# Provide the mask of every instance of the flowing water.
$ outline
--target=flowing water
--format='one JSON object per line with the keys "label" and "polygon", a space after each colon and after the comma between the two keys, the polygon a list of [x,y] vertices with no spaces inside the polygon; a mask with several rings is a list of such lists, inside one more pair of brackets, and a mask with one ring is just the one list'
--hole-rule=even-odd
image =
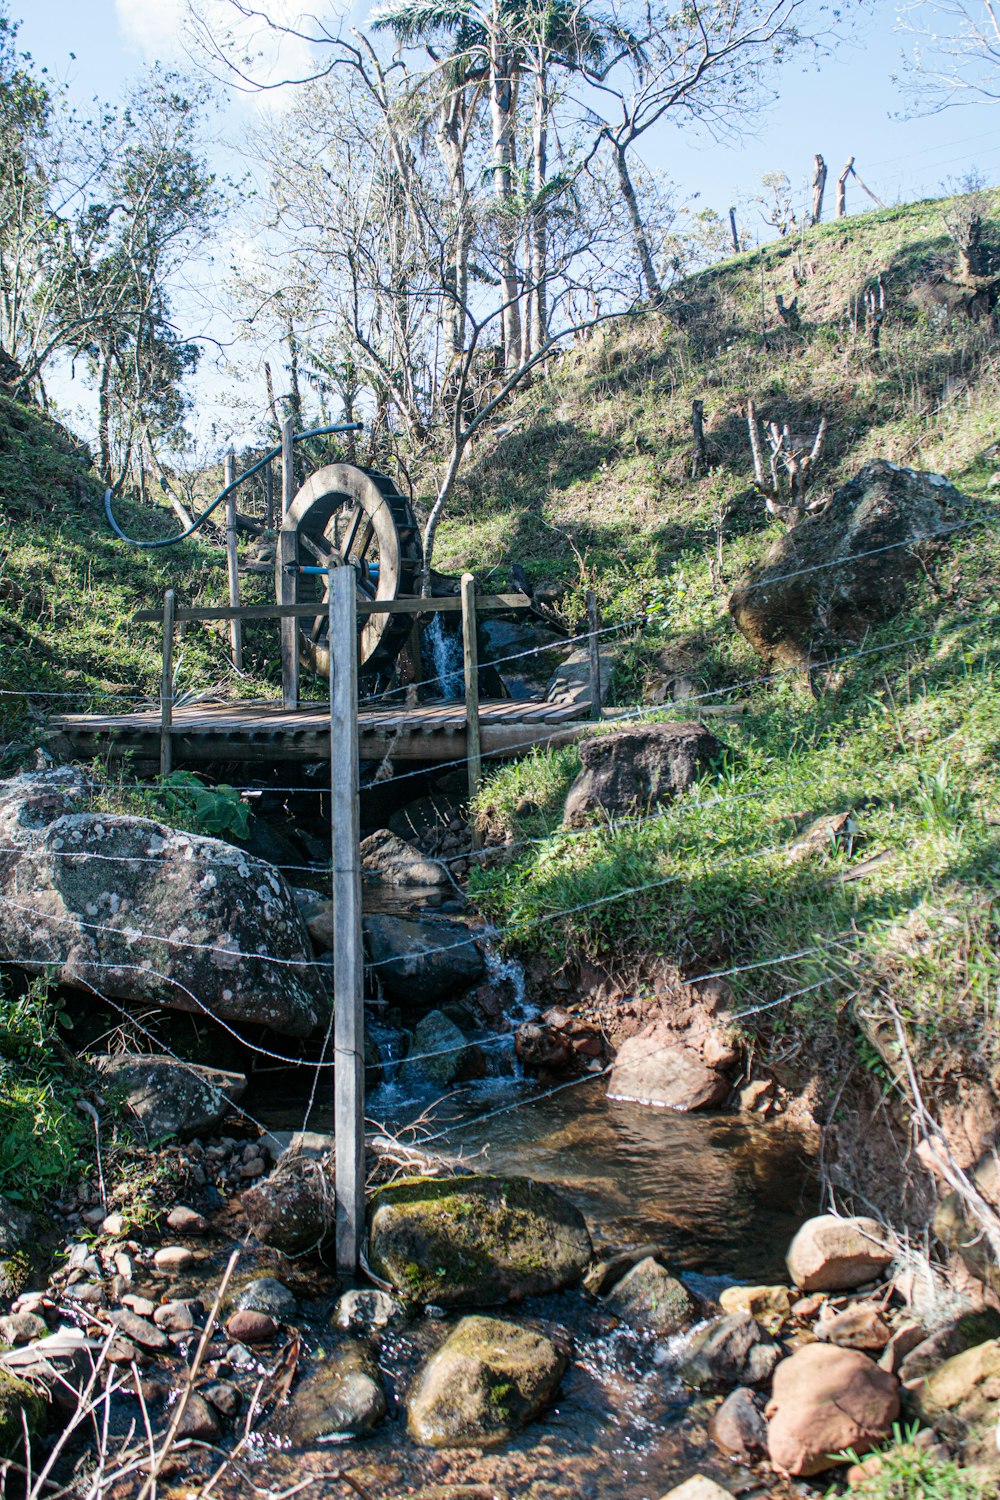
{"label": "flowing water", "polygon": [[[486,1078],[450,1097],[433,1124],[433,1150],[462,1157],[477,1170],[530,1175],[560,1186],[584,1212],[600,1253],[656,1240],[693,1290],[708,1299],[732,1281],[759,1282],[784,1277],[784,1250],[797,1225],[817,1207],[812,1165],[800,1135],[782,1126],[721,1115],[686,1115],[606,1099],[604,1079],[587,1080],[553,1093],[519,1078],[513,1068],[506,1076]],[[475,1486],[469,1500],[521,1496],[537,1500],[654,1500],[694,1471],[712,1473],[721,1481],[735,1478],[706,1437],[705,1422],[715,1402],[683,1390],[673,1373],[684,1341],[655,1340],[626,1331],[576,1290],[529,1301],[503,1315],[557,1329],[572,1340],[574,1355],[554,1408],[501,1449],[436,1453],[414,1446],[406,1432],[403,1397],[419,1364],[442,1340],[448,1323],[432,1315],[379,1339],[379,1356],[390,1390],[390,1416],[370,1440],[304,1452],[273,1444],[268,1460],[289,1483],[309,1473],[347,1469],[373,1496],[400,1497],[447,1484]],[[370,1116],[397,1128],[425,1108],[429,1100],[398,1085],[390,1065],[386,1082],[370,1098]],[[333,1127],[329,1099],[317,1101],[310,1124],[321,1131]],[[744,1470],[741,1494],[779,1494],[768,1486],[755,1488]],[[314,1304],[321,1319],[328,1318],[332,1299]]]}

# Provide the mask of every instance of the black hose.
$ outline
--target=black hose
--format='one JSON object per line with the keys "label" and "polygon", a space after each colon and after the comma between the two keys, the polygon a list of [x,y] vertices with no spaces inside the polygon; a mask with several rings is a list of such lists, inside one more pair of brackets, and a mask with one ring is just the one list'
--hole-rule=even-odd
{"label": "black hose", "polygon": [[[112,510],[112,491],[109,487],[105,492],[104,503],[106,517],[113,532],[126,543],[139,548],[154,549],[177,544],[197,531],[211,514],[239,485],[281,454],[281,445],[271,450],[230,484],[226,486],[200,516],[186,529],[171,537],[145,541],[128,536],[117,523]],[[292,443],[314,437],[361,430],[363,423],[352,423],[321,428],[295,434],[292,438]]]}

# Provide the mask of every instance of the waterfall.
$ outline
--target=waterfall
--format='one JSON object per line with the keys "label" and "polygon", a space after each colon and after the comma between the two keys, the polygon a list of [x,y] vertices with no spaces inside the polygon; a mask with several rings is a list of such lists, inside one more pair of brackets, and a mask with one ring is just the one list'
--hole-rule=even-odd
{"label": "waterfall", "polygon": [[537,1008],[528,1005],[526,999],[526,981],[523,966],[516,959],[504,957],[488,943],[483,945],[487,977],[494,987],[509,986],[510,999],[505,1008],[508,1018],[517,1022],[532,1020],[539,1014]]}
{"label": "waterfall", "polygon": [[464,693],[463,651],[460,638],[454,633],[445,631],[443,614],[437,613],[425,631],[425,639],[430,647],[434,670],[442,696],[446,699],[453,700],[462,698]]}

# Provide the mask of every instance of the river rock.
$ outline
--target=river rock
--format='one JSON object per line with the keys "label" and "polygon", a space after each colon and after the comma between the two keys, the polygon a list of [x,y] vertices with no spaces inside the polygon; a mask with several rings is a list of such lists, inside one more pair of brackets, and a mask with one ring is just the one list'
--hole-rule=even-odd
{"label": "river rock", "polygon": [[637,1035],[626,1039],[618,1049],[608,1084],[608,1098],[626,1100],[687,1112],[716,1107],[722,1103],[729,1091],[729,1082],[720,1067],[706,1062],[703,1050],[675,1030],[655,1021]]}
{"label": "river rock", "polygon": [[747,1313],[754,1318],[771,1333],[776,1332],[791,1315],[791,1307],[788,1289],[783,1286],[762,1285],[758,1286],[732,1286],[723,1289],[719,1296],[719,1302],[725,1314]]}
{"label": "river rock", "polygon": [[24,1428],[26,1424],[31,1443],[41,1434],[45,1424],[46,1402],[34,1387],[4,1370],[0,1369],[0,1461],[9,1460],[24,1465],[26,1458],[25,1451]]}
{"label": "river rock", "polygon": [[818,1474],[838,1463],[835,1455],[848,1448],[862,1455],[890,1435],[900,1410],[899,1384],[895,1376],[881,1369],[862,1352],[814,1342],[803,1347],[779,1363],[775,1371],[772,1396],[766,1410],[768,1418],[768,1451],[772,1462],[784,1473],[797,1477]]}
{"label": "river rock", "polygon": [[490,1305],[557,1290],[578,1281],[591,1259],[591,1241],[585,1222],[575,1206],[552,1188],[527,1178],[469,1176],[443,1179],[407,1178],[376,1191],[369,1212],[369,1262],[374,1272],[411,1300],[445,1306]]}
{"label": "river rock", "polygon": [[464,1071],[469,1055],[474,1050],[467,1042],[461,1030],[441,1010],[432,1010],[418,1022],[413,1031],[410,1049],[413,1058],[404,1060],[400,1068],[399,1081],[405,1087],[415,1088],[430,1087],[443,1090]]}
{"label": "river rock", "polygon": [[732,1500],[732,1492],[707,1476],[699,1474],[691,1477],[662,1496],[660,1500]]}
{"label": "river rock", "polygon": [[209,1227],[206,1219],[198,1212],[184,1205],[177,1205],[168,1212],[166,1221],[167,1227],[175,1233],[196,1236],[204,1235]]}
{"label": "river rock", "polygon": [[193,1135],[217,1127],[230,1105],[241,1098],[248,1086],[245,1075],[216,1068],[186,1063],[164,1054],[96,1054],[90,1060],[112,1088],[121,1095],[131,1117],[143,1139],[151,1144],[179,1136]]}
{"label": "river rock", "polygon": [[352,1331],[368,1333],[378,1329],[401,1325],[407,1321],[406,1309],[403,1303],[391,1294],[379,1288],[357,1288],[346,1291],[340,1298],[335,1309],[333,1320],[336,1327]]}
{"label": "river rock", "polygon": [[585,825],[595,814],[623,816],[669,802],[684,791],[722,758],[726,747],[701,723],[668,722],[637,725],[581,740],[578,747],[583,769],[568,792],[564,808],[563,825],[568,828]]}
{"label": "river rock", "polygon": [[226,1325],[227,1334],[234,1343],[253,1345],[271,1342],[278,1331],[278,1324],[274,1318],[266,1313],[250,1309],[238,1309],[229,1318]]}
{"label": "river rock", "polygon": [[271,866],[220,840],[178,831],[149,818],[78,811],[92,794],[91,782],[78,769],[25,773],[0,784],[0,865],[0,893],[8,903],[0,930],[0,959],[16,957],[21,967],[49,972],[62,985],[96,990],[113,998],[263,1026],[292,1036],[308,1036],[328,1017],[329,1004],[298,909],[282,876]]}
{"label": "river rock", "polygon": [[289,1256],[304,1254],[321,1249],[333,1232],[335,1209],[333,1162],[328,1158],[317,1160],[297,1152],[289,1152],[282,1155],[271,1173],[243,1192],[242,1206],[251,1230],[260,1242]]}
{"label": "river rock", "polygon": [[492,1446],[505,1440],[540,1413],[554,1395],[568,1362],[567,1353],[543,1334],[508,1321],[482,1316],[464,1316],[420,1371],[407,1397],[408,1429],[415,1442],[432,1447]]}
{"label": "river rock", "polygon": [[697,1309],[695,1301],[682,1283],[650,1256],[633,1266],[603,1299],[603,1307],[637,1331],[665,1337],[675,1334],[693,1320]]}
{"label": "river rock", "polygon": [[168,1334],[148,1320],[124,1309],[110,1313],[109,1319],[126,1339],[151,1353],[163,1353],[172,1349]]}
{"label": "river rock", "polygon": [[827,1304],[821,1312],[814,1329],[818,1338],[840,1346],[854,1348],[872,1352],[881,1352],[889,1342],[891,1331],[884,1319],[879,1305],[871,1302],[859,1302],[839,1311],[832,1308]]}
{"label": "river rock", "polygon": [[44,1319],[34,1313],[18,1312],[0,1317],[0,1342],[16,1347],[30,1343],[32,1340],[43,1337],[48,1331]]}
{"label": "river rock", "polygon": [[712,1320],[693,1334],[678,1370],[681,1380],[687,1385],[700,1390],[717,1391],[735,1385],[758,1386],[766,1383],[780,1358],[780,1350],[762,1327],[749,1315],[737,1314]]}
{"label": "river rock", "polygon": [[437,861],[425,857],[422,852],[388,829],[381,829],[363,839],[360,846],[362,872],[365,879],[396,888],[418,887],[422,888],[443,887],[451,884],[445,868]]}
{"label": "river rock", "polygon": [[735,588],[728,604],[735,623],[766,662],[807,668],[837,652],[845,643],[859,640],[874,624],[892,617],[901,608],[911,581],[921,576],[924,562],[961,521],[966,505],[962,495],[940,475],[902,468],[884,460],[874,460],[837,491],[825,509],[790,528]]}
{"label": "river rock", "polygon": [[318,1442],[344,1436],[360,1436],[372,1430],[386,1415],[386,1401],[377,1360],[369,1346],[351,1339],[335,1349],[299,1387],[293,1398],[290,1419],[290,1432],[294,1443],[310,1446]]}
{"label": "river rock", "polygon": [[1000,1312],[984,1306],[964,1313],[920,1342],[905,1355],[899,1369],[901,1384],[908,1389],[913,1389],[938,1367],[958,1354],[989,1341],[1000,1340]]}
{"label": "river rock", "polygon": [[221,1424],[217,1413],[212,1405],[200,1393],[192,1392],[188,1398],[187,1404],[177,1429],[178,1436],[201,1442],[215,1442],[221,1435]]}
{"label": "river rock", "polygon": [[258,1277],[247,1283],[238,1294],[236,1306],[240,1310],[247,1310],[266,1313],[279,1323],[288,1323],[294,1320],[297,1310],[296,1297],[281,1281],[273,1277]]}
{"label": "river rock", "polygon": [[232,1422],[237,1417],[242,1406],[242,1394],[237,1386],[228,1381],[218,1380],[204,1386],[201,1393],[223,1420]]}
{"label": "river rock", "polygon": [[363,929],[376,979],[388,998],[412,1009],[425,1009],[478,983],[485,971],[482,955],[467,927],[441,919],[409,919],[387,915],[372,915],[364,918]]}
{"label": "river rock", "polygon": [[991,1339],[955,1355],[927,1374],[922,1383],[910,1393],[917,1415],[958,1448],[964,1464],[1000,1474],[1000,1455],[996,1441],[998,1406],[1000,1399],[1000,1339]]}
{"label": "river rock", "polygon": [[[942,1198],[933,1220],[933,1230],[938,1239],[950,1250],[957,1254],[970,1272],[995,1292],[1000,1291],[1000,1272],[986,1236],[958,1192],[951,1191]],[[995,1149],[991,1148],[976,1164],[971,1174],[973,1185],[991,1207],[1000,1208],[1000,1166]]]}
{"label": "river rock", "polygon": [[740,1387],[729,1394],[709,1420],[707,1429],[709,1437],[724,1453],[742,1462],[752,1462],[767,1451],[767,1426],[757,1397],[748,1388]]}
{"label": "river rock", "polygon": [[843,1218],[829,1214],[815,1217],[805,1222],[793,1238],[786,1256],[789,1273],[795,1285],[805,1292],[850,1290],[879,1278],[893,1260],[893,1252],[887,1241],[886,1231],[876,1220],[869,1218]]}

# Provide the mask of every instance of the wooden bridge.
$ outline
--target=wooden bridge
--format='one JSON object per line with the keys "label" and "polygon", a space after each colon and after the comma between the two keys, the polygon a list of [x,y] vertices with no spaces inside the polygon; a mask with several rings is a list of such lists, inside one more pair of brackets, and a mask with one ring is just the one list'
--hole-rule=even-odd
{"label": "wooden bridge", "polygon": [[[133,618],[137,625],[163,621],[163,660],[160,705],[126,713],[72,713],[52,717],[50,728],[67,736],[80,759],[132,756],[137,762],[158,762],[165,773],[176,764],[203,766],[227,762],[315,762],[330,759],[331,699],[300,701],[298,670],[292,671],[283,649],[283,701],[174,701],[172,652],[178,625],[258,620],[312,619],[323,606],[301,604],[198,608],[179,607],[169,590],[162,611],[142,611]],[[357,728],[360,760],[368,762],[390,759],[423,762],[469,761],[470,784],[478,782],[480,759],[521,755],[537,745],[559,745],[578,738],[601,712],[601,664],[595,611],[587,646],[573,654],[546,698],[527,700],[479,700],[476,622],[479,613],[530,609],[532,603],[523,595],[475,596],[473,575],[464,575],[461,596],[358,603],[358,618],[384,611],[422,616],[461,611],[464,655],[462,700],[358,707]],[[283,648],[290,632],[282,630]]]}

